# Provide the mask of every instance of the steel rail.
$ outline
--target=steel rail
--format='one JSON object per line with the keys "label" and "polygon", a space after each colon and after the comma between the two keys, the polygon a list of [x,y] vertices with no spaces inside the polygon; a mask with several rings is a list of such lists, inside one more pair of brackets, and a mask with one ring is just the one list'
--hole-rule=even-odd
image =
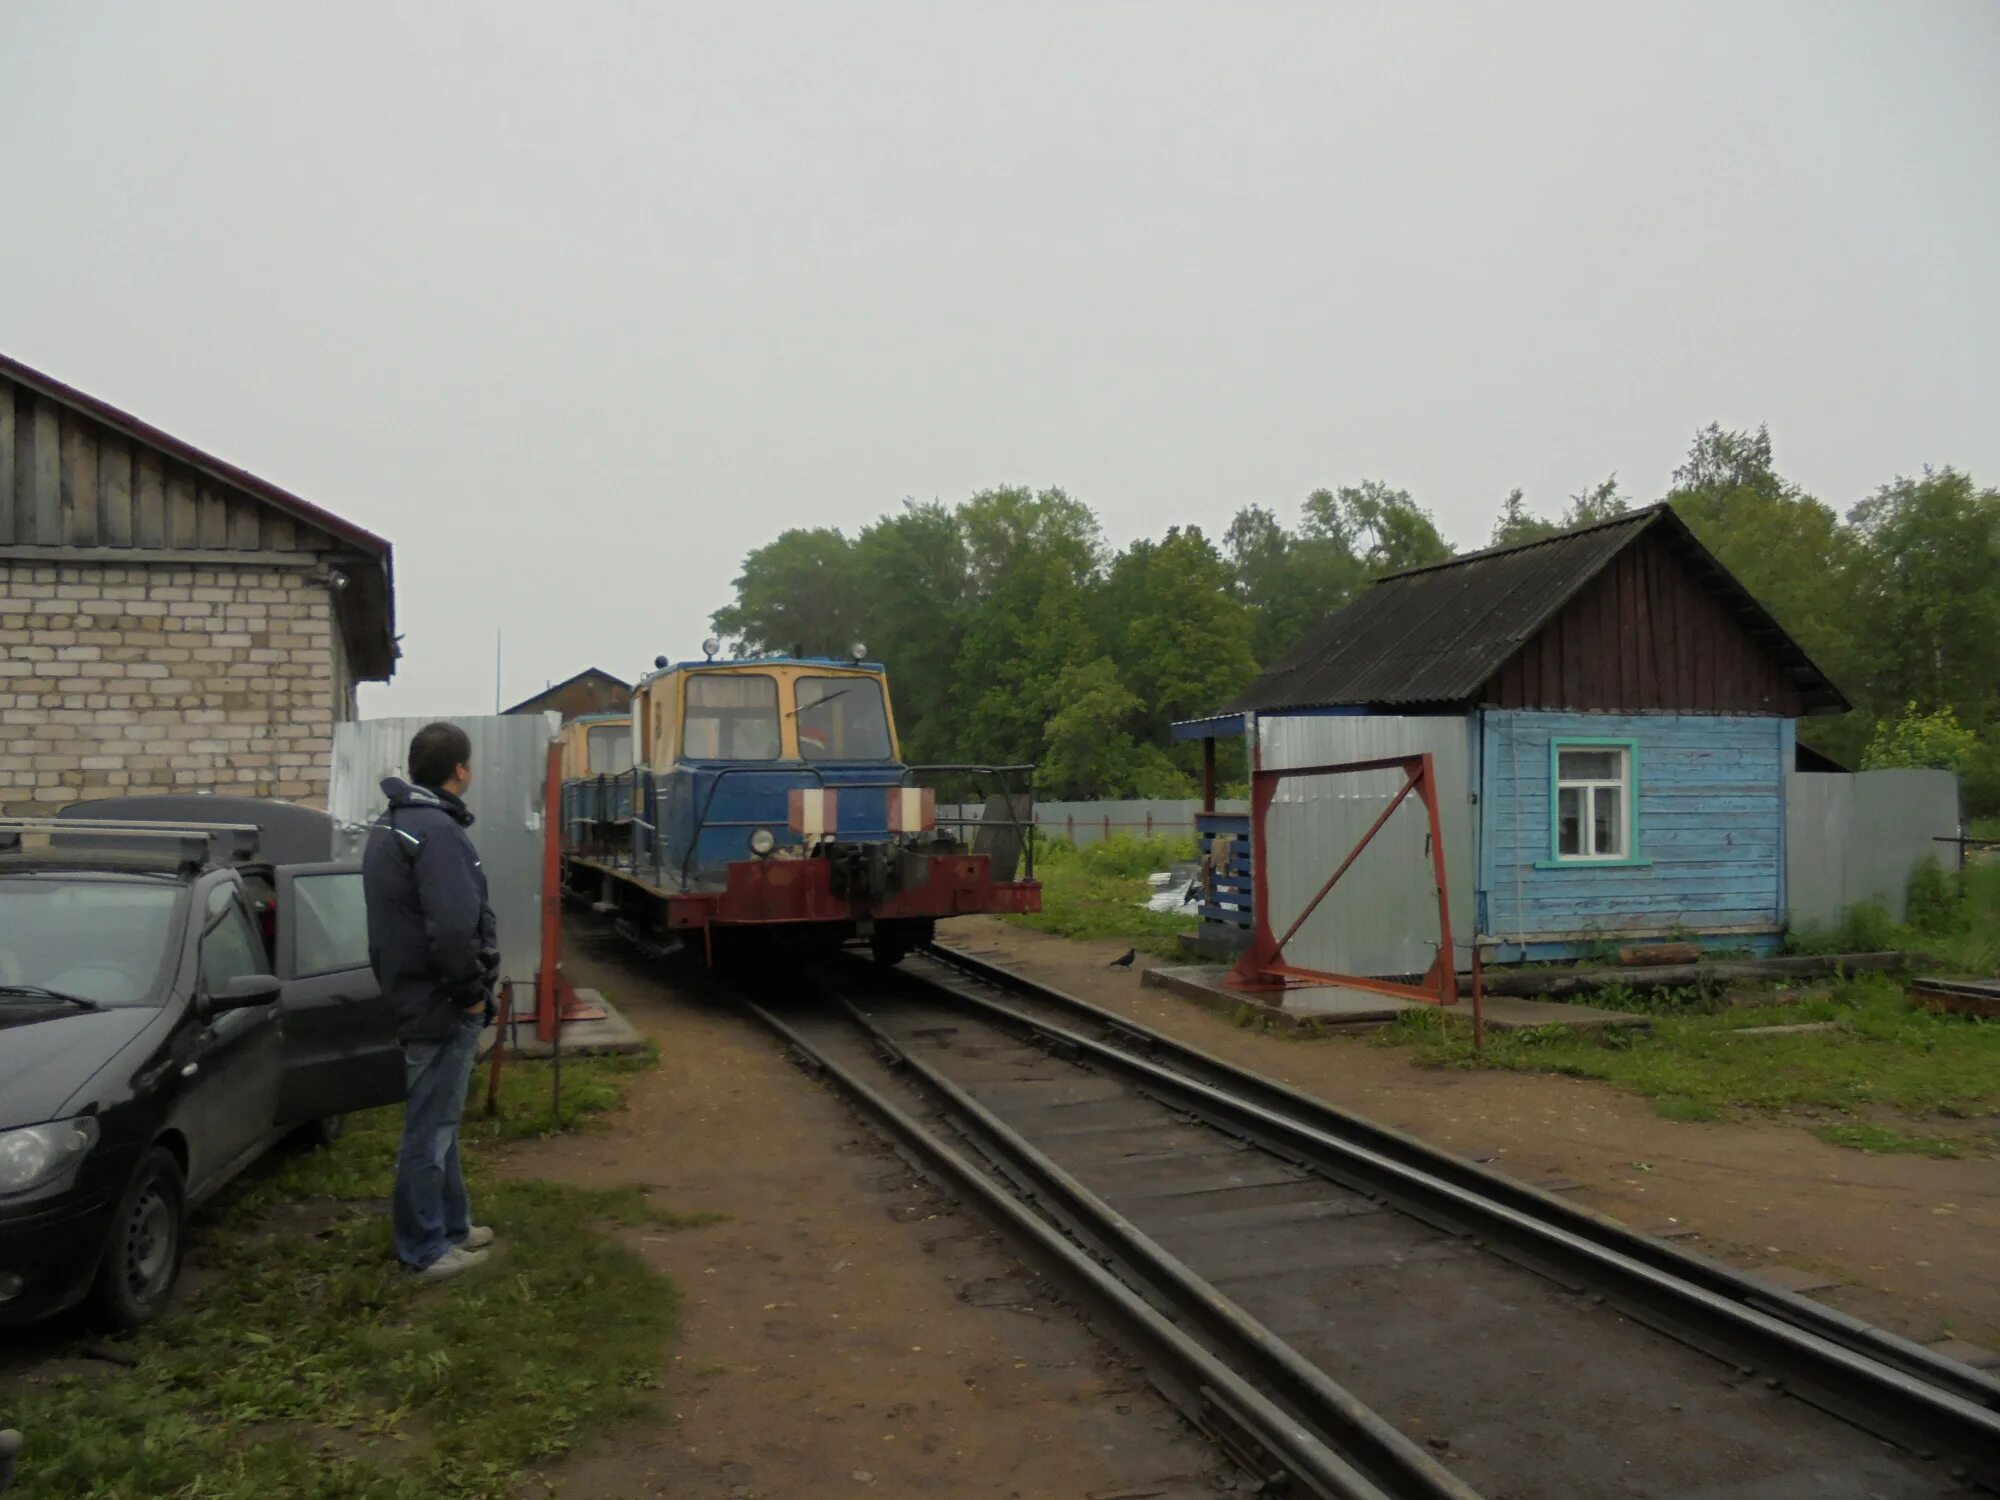
{"label": "steel rail", "polygon": [[1110,1012],[934,944],[925,951],[959,971],[1101,1026],[1148,1057],[905,971],[920,988],[1065,1055],[1126,1077],[1154,1098],[1577,1289],[1596,1293],[1647,1325],[1767,1378],[1769,1382],[1926,1457],[1943,1455],[1988,1486],[2000,1487],[2000,1381],[1851,1318],[1665,1244],[1233,1066]]}
{"label": "steel rail", "polygon": [[[971,1160],[763,1006],[749,1001],[747,1010],[778,1036],[805,1067],[832,1081],[863,1114],[875,1122],[917,1169],[982,1211],[1114,1329],[1125,1348],[1142,1360],[1154,1384],[1190,1421],[1222,1442],[1255,1478],[1290,1486],[1285,1492],[1331,1500],[1400,1500],[1401,1493],[1384,1490],[1095,1259]],[[1033,1176],[1032,1163],[1008,1161],[1003,1171]],[[1447,1490],[1438,1494],[1471,1496],[1471,1491]]]}
{"label": "steel rail", "polygon": [[1072,1234],[1124,1274],[1120,1277],[1183,1327],[1198,1331],[1205,1345],[1272,1394],[1330,1445],[1395,1495],[1476,1500],[1476,1494],[1402,1433],[1131,1222],[953,1081],[918,1057],[843,994],[842,1003],[849,1018],[868,1033],[877,1050],[919,1083],[937,1108],[989,1161]]}

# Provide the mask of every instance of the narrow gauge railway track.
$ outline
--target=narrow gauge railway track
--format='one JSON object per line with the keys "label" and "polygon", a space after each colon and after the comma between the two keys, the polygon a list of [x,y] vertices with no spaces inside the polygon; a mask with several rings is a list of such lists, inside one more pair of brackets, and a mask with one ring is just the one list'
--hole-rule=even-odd
{"label": "narrow gauge railway track", "polygon": [[757,1009],[806,1064],[830,1078],[928,1174],[992,1215],[1139,1357],[1166,1396],[1284,1493],[1346,1497],[1879,1497],[1883,1500],[2000,1491],[2000,1383],[1866,1326],[1238,1070],[1128,1021],[943,948],[894,973],[837,967],[812,1003]]}

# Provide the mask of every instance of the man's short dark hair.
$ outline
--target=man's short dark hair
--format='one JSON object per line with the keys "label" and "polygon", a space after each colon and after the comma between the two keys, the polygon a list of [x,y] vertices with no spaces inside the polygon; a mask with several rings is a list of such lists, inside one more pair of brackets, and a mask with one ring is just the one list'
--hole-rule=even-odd
{"label": "man's short dark hair", "polygon": [[409,748],[408,771],[412,783],[432,789],[438,789],[453,776],[460,765],[471,763],[472,745],[469,735],[457,725],[440,721],[427,725],[414,736]]}

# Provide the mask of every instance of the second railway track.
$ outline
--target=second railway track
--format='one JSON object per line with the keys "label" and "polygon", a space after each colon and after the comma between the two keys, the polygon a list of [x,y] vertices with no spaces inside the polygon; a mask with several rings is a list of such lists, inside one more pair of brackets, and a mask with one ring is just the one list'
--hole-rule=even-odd
{"label": "second railway track", "polygon": [[1980,1372],[1239,1070],[1126,1020],[942,948],[895,972],[832,966],[811,1001],[758,1007],[804,1062],[838,1085],[928,1174],[992,1215],[1138,1358],[1168,1398],[1282,1493],[1342,1497],[1673,1497],[1738,1500],[1799,1496],[1862,1500],[2000,1492],[2000,1384]]}

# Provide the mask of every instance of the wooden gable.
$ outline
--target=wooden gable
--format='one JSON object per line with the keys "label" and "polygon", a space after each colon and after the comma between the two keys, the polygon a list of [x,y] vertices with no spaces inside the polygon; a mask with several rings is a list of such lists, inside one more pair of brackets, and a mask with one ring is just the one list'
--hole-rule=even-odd
{"label": "wooden gable", "polygon": [[1695,572],[1684,550],[1670,545],[1659,529],[1651,529],[1626,546],[1501,665],[1486,685],[1481,701],[1503,708],[1623,712],[1669,712],[1796,717],[1815,710],[1804,688],[1787,672],[1772,647]]}
{"label": "wooden gable", "polygon": [[352,545],[267,500],[15,380],[0,376],[0,548],[169,550],[174,552],[315,554],[351,551]]}

